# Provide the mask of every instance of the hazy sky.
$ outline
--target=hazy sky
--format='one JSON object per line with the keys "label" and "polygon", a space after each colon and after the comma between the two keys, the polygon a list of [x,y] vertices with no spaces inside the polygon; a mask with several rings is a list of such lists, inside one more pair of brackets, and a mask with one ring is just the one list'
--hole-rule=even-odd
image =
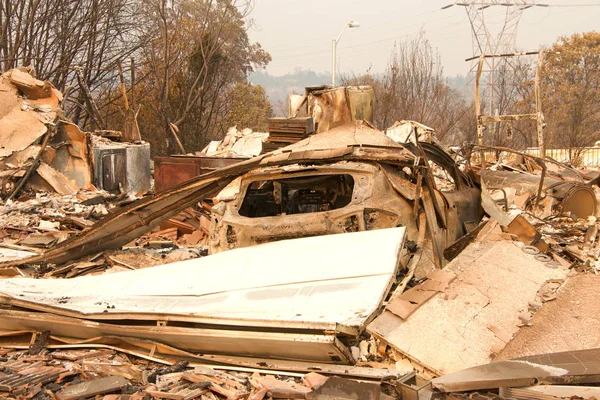
{"label": "hazy sky", "polygon": [[[410,1],[405,0],[257,0],[252,15],[255,25],[249,32],[251,40],[260,43],[272,56],[273,60],[266,70],[271,74],[280,76],[297,68],[309,69],[319,72],[331,71],[331,40],[336,37],[345,24],[352,20],[359,22],[361,27],[346,30],[338,45],[338,70],[344,73],[362,74],[368,70],[379,72],[384,70],[395,42],[414,37],[423,29],[432,46],[439,50],[445,74],[449,76],[468,73],[469,64],[463,60],[473,55],[470,26],[464,7],[457,6],[441,11],[441,7],[454,2],[449,0]],[[541,1],[555,6],[547,8],[534,7],[524,11],[518,28],[517,46],[520,50],[531,51],[552,43],[561,35],[600,29],[600,7],[571,5],[593,4],[600,5],[600,0],[586,0],[574,1],[564,0]],[[504,19],[504,7],[495,7],[486,9],[486,20],[494,33]]]}

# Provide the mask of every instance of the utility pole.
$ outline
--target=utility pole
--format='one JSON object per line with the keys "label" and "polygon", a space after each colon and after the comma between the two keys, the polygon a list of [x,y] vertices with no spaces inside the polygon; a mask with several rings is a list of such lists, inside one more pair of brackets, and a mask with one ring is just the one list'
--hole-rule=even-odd
{"label": "utility pole", "polygon": [[544,158],[546,154],[546,150],[543,133],[543,129],[545,125],[544,121],[544,117],[542,111],[542,101],[540,84],[541,76],[541,69],[543,65],[543,58],[544,54],[541,50],[538,55],[538,61],[536,69],[535,80],[535,87],[536,109],[537,131],[538,144],[541,158]]}
{"label": "utility pole", "polygon": [[[511,54],[491,55],[482,55],[478,57],[477,70],[475,78],[475,103],[477,123],[477,137],[479,145],[483,145],[483,133],[485,125],[491,123],[505,122],[510,123],[514,121],[530,119],[531,120],[536,120],[538,145],[541,159],[545,157],[545,146],[543,133],[544,123],[544,118],[541,105],[541,91],[540,87],[541,71],[543,63],[543,52],[538,52],[516,53]],[[536,112],[532,114],[493,115],[483,115],[481,110],[480,81],[483,65],[486,59],[498,58],[503,59],[521,56],[533,55],[538,54],[538,61],[535,76],[534,90],[536,105]],[[484,150],[481,150],[481,165],[485,166]],[[465,61],[470,61],[473,59],[468,59]]]}
{"label": "utility pole", "polygon": [[[534,7],[549,7],[549,4],[541,4],[533,0],[472,0],[470,1],[459,1],[441,8],[446,9],[456,5],[464,7],[470,22],[472,34],[472,60],[476,60],[472,63],[470,73],[471,83],[480,64],[476,61],[478,56],[487,55],[511,54],[516,52],[516,41],[517,29],[522,15],[525,10]],[[494,108],[499,95],[494,76],[495,71],[503,69],[510,73],[516,70],[511,58],[486,58],[482,67],[480,87],[481,91],[481,97],[486,99],[487,114],[498,114]],[[495,18],[499,14],[504,14],[503,20],[499,23],[492,23],[486,19],[491,11],[496,11]],[[499,8],[504,12],[498,13]]]}
{"label": "utility pole", "polygon": [[[537,134],[541,157],[545,156],[545,150],[543,142],[543,117],[541,109],[541,96],[539,92],[539,71],[542,59],[540,54],[536,74],[536,113],[523,115],[499,115],[498,101],[502,95],[501,91],[495,81],[494,73],[500,70],[509,75],[515,75],[516,67],[513,61],[515,56],[539,54],[538,52],[516,53],[516,36],[520,18],[525,10],[534,7],[547,7],[551,5],[538,3],[534,0],[473,0],[469,1],[458,1],[441,8],[445,9],[455,6],[464,6],[470,22],[472,34],[472,56],[466,61],[473,61],[470,72],[471,83],[474,79],[478,143],[483,145],[483,133],[485,124],[503,122],[510,124],[513,120],[526,119],[537,119]],[[486,20],[486,11],[502,9],[504,16],[503,20],[492,33],[492,23]],[[482,111],[482,103],[486,105],[485,116]],[[482,166],[484,161],[482,157]]]}

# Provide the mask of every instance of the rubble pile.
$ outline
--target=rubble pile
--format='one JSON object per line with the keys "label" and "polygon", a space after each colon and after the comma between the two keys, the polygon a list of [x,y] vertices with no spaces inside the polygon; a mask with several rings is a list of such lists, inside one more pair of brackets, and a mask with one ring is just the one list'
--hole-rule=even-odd
{"label": "rubble pile", "polygon": [[[105,191],[87,191],[81,190],[76,194],[62,196],[56,193],[46,192],[37,193],[35,198],[27,200],[28,195],[21,196],[21,201],[8,201],[0,205],[0,261],[11,261],[39,254],[89,229],[110,212],[116,212],[137,199],[131,194],[112,194]],[[135,269],[175,262],[206,255],[206,246],[207,236],[198,224],[198,230],[182,221],[189,221],[197,213],[193,210],[187,210],[172,219],[192,232],[178,236],[178,228],[157,229],[118,249],[96,254],[80,260],[76,260],[56,268],[52,266],[31,266],[24,268],[13,268],[2,271],[3,275],[14,275],[44,277],[64,277],[69,278],[82,275]]]}
{"label": "rubble pile", "polygon": [[600,189],[596,183],[596,174],[589,178],[590,171],[580,172],[567,165],[549,159],[545,160],[533,157],[529,160],[522,157],[511,163],[497,164],[478,172],[485,186],[484,191],[490,195],[495,205],[488,201],[483,203],[487,213],[494,216],[501,224],[508,234],[527,245],[527,251],[534,252],[537,258],[551,263],[553,267],[573,268],[579,271],[586,271],[597,273],[600,267],[600,245],[598,235],[600,226],[597,221],[598,205],[597,199]]}
{"label": "rubble pile", "polygon": [[[433,129],[412,121],[399,121],[384,133],[357,119],[362,112],[371,113],[369,88],[315,89],[296,101],[295,110],[307,103],[308,116],[270,120],[270,135],[231,128],[222,141],[213,141],[200,154],[165,157],[157,171],[158,191],[150,194],[130,179],[135,168],[150,149],[112,143],[113,131],[91,136],[60,120],[60,94],[25,71],[14,70],[1,76],[0,85],[9,94],[0,102],[0,174],[6,198],[0,206],[0,301],[0,397],[72,400],[103,396],[105,400],[156,399],[365,399],[494,398],[561,398],[565,393],[588,398],[598,391],[582,385],[600,383],[600,315],[596,310],[600,246],[596,174],[582,174],[566,165],[516,152],[514,161],[477,168],[466,155],[461,166],[436,139]],[[106,165],[90,167],[98,159],[112,160]],[[91,183],[100,170],[103,184]]]}
{"label": "rubble pile", "polygon": [[[17,198],[23,193],[53,192],[63,195],[73,195],[80,190],[92,191],[102,189],[113,192],[129,192],[140,195],[150,191],[150,153],[149,144],[139,140],[139,133],[134,141],[123,142],[132,135],[115,135],[114,131],[83,132],[77,126],[66,119],[61,108],[62,94],[48,82],[37,80],[31,67],[9,70],[0,76],[0,90],[3,94],[0,103],[0,197],[10,200]],[[123,141],[118,143],[107,139],[109,137]]]}
{"label": "rubble pile", "polygon": [[248,128],[243,129],[239,131],[236,126],[232,126],[227,132],[224,138],[219,141],[212,141],[201,151],[195,155],[210,157],[221,157],[244,158],[248,158],[256,156],[262,153],[264,144],[269,137],[269,133],[255,132]]}
{"label": "rubble pile", "polygon": [[89,137],[74,125],[67,122],[59,122],[63,116],[61,106],[62,94],[49,83],[35,79],[31,70],[24,68],[10,70],[0,76],[0,90],[3,94],[0,104],[0,182],[2,186],[2,197],[13,199],[24,186],[39,191],[51,191],[66,195],[75,194],[80,188],[93,189],[88,143]]}
{"label": "rubble pile", "polygon": [[578,218],[570,215],[555,216],[541,221],[530,215],[524,213],[524,217],[540,232],[543,241],[549,245],[549,254],[556,263],[561,266],[567,266],[581,272],[591,272],[596,274],[600,272],[600,246],[597,235],[600,227],[595,216],[590,216],[585,219]]}
{"label": "rubble pile", "polygon": [[198,399],[246,399],[280,398],[325,399],[333,396],[350,398],[353,393],[362,393],[360,398],[367,399],[394,398],[398,391],[396,380],[389,380],[385,382],[358,380],[345,377],[332,377],[315,372],[299,373],[280,371],[264,371],[255,369],[208,365],[186,360],[169,362],[152,357],[145,357],[104,346],[97,347],[60,345],[47,332],[32,335],[32,344],[24,349],[8,348],[0,349],[2,364],[0,372],[0,396],[27,399],[47,399],[72,400],[97,397],[108,400],[161,399],[185,400]]}
{"label": "rubble pile", "polygon": [[307,137],[315,131],[314,119],[311,117],[297,117],[293,118],[271,118],[268,120],[269,130],[269,135],[266,142],[263,146],[265,152],[269,152],[299,141]]}
{"label": "rubble pile", "polygon": [[0,214],[2,219],[0,249],[3,255],[2,259],[7,259],[7,254],[3,254],[5,249],[20,249],[24,251],[32,251],[32,248],[43,249],[51,247],[88,228],[107,214],[110,208],[116,207],[115,203],[108,203],[118,196],[112,196],[107,193],[83,191],[77,194],[61,196],[55,193],[38,193],[35,198],[27,200],[22,196],[19,202],[8,201],[0,206]]}

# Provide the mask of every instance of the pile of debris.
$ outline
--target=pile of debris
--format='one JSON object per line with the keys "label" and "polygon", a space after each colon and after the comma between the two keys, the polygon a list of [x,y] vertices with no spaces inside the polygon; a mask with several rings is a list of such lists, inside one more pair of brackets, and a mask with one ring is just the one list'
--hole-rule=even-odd
{"label": "pile of debris", "polygon": [[191,357],[187,360],[178,361],[172,356],[153,355],[135,348],[136,343],[114,341],[103,344],[92,345],[67,343],[53,336],[48,333],[23,333],[2,338],[0,384],[0,395],[13,398],[74,400],[102,396],[105,400],[165,399],[182,400],[227,398],[260,400],[264,398],[288,399],[328,399],[355,398],[376,400],[397,398],[399,384],[393,379],[383,382],[359,375],[360,381],[353,375],[354,371],[339,371],[339,376],[330,376],[330,370],[324,373],[308,372],[273,371],[223,365],[209,365]]}
{"label": "pile of debris", "polygon": [[3,94],[0,103],[0,173],[1,197],[10,200],[17,198],[25,190],[31,192],[53,192],[62,195],[74,195],[80,190],[92,191],[101,189],[141,194],[150,190],[150,162],[149,145],[139,141],[135,143],[117,143],[94,134],[81,131],[78,126],[66,120],[61,109],[62,95],[51,83],[36,79],[34,71],[28,67],[8,71],[0,76],[0,90]]}
{"label": "pile of debris", "polygon": [[[213,142],[177,176],[183,180],[145,197],[79,190],[67,196],[27,194],[2,206],[5,223],[0,231],[5,262],[0,264],[0,273],[13,279],[0,279],[0,367],[0,389],[12,396],[76,399],[106,394],[107,399],[156,398],[183,399],[246,398],[368,399],[448,397],[491,396],[533,396],[542,389],[529,387],[536,383],[581,385],[600,382],[598,357],[600,312],[596,306],[600,247],[596,183],[566,165],[525,155],[514,163],[477,168],[466,153],[463,167],[438,143],[432,129],[411,121],[400,121],[384,133],[355,117],[368,112],[372,92],[363,87],[311,90],[295,103],[297,110],[305,103],[310,118],[295,116],[272,123],[274,137],[291,144],[263,155],[268,134],[230,129],[223,141]],[[25,178],[35,159],[24,165],[8,162],[5,167]],[[205,157],[229,163],[206,171],[198,160]],[[572,393],[593,393],[593,389],[578,387]],[[558,385],[543,390],[556,396]],[[191,156],[181,156],[173,171]]]}
{"label": "pile of debris", "polygon": [[272,118],[268,120],[269,130],[269,136],[266,142],[263,146],[265,152],[273,151],[304,139],[315,131],[314,121],[312,117],[297,117],[295,118]]}
{"label": "pile of debris", "polygon": [[219,141],[212,141],[201,151],[195,154],[202,157],[244,158],[249,158],[257,156],[263,152],[264,142],[269,138],[269,133],[255,132],[248,128],[238,131],[236,126],[232,126],[227,132],[224,138]]}
{"label": "pile of debris", "polygon": [[91,164],[88,143],[89,138],[74,125],[64,122],[59,124],[58,120],[63,116],[61,108],[62,94],[49,83],[35,79],[27,69],[13,69],[0,76],[0,90],[3,94],[0,104],[0,177],[2,188],[2,196],[11,199],[15,197],[25,184],[37,191],[52,191],[66,195],[73,195],[81,188],[92,189],[92,179]]}
{"label": "pile of debris", "polygon": [[35,198],[16,202],[9,201],[5,204],[0,205],[0,213],[3,223],[0,229],[0,251],[3,260],[11,258],[4,250],[36,252],[40,249],[47,249],[92,226],[107,214],[110,209],[116,207],[117,196],[106,193],[82,191],[76,194],[61,196],[55,193],[37,193]]}
{"label": "pile of debris", "polygon": [[[101,136],[107,134],[116,139],[122,138],[114,132],[86,133],[65,119],[61,108],[62,94],[50,83],[36,79],[32,68],[12,69],[0,76],[0,90],[3,94],[0,101],[0,195],[5,201],[0,200],[0,259],[4,261],[36,255],[87,230],[113,210],[119,209],[137,199],[150,189],[150,168],[149,145],[139,141],[135,143],[118,143]],[[10,275],[40,275],[40,270],[7,269],[4,273]],[[91,268],[77,268],[71,271],[75,276]],[[103,264],[95,262],[96,267]],[[54,276],[62,274],[55,271]]]}
{"label": "pile of debris", "polygon": [[[55,246],[86,231],[111,212],[117,212],[138,199],[131,194],[112,194],[105,191],[81,191],[74,195],[59,195],[55,193],[37,193],[36,198],[27,200],[8,202],[0,206],[0,213],[3,223],[0,229],[0,261],[11,261],[38,255]],[[158,228],[118,249],[96,254],[86,258],[75,260],[57,268],[49,266],[34,265],[24,268],[10,268],[0,270],[2,276],[63,277],[69,278],[82,275],[138,269],[199,257],[207,254],[206,244],[208,224],[205,216],[190,208],[182,212],[164,224],[166,228],[162,230]],[[177,234],[182,231],[189,233]],[[201,220],[205,225],[200,226]]]}
{"label": "pile of debris", "polygon": [[483,185],[482,204],[488,215],[492,216],[503,226],[503,230],[528,246],[528,251],[535,253],[537,258],[546,261],[554,261],[555,266],[570,267],[582,271],[590,271],[596,273],[600,272],[600,241],[598,235],[600,226],[597,221],[600,192],[596,177],[587,178],[568,165],[549,159],[542,159],[512,150],[497,148],[497,151],[509,151],[517,154],[515,161],[508,163],[499,163],[478,172]]}

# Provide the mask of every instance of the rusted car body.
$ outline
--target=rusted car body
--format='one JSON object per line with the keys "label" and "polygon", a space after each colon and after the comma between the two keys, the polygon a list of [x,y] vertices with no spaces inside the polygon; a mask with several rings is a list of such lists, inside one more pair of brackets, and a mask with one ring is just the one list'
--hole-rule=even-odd
{"label": "rusted car body", "polygon": [[[278,240],[310,236],[360,231],[398,226],[405,226],[410,231],[417,232],[416,222],[412,214],[412,205],[394,190],[385,174],[375,163],[339,162],[334,164],[303,166],[298,164],[282,167],[268,167],[253,171],[236,180],[217,196],[218,202],[213,209],[213,233],[210,238],[210,251],[214,253],[229,249]],[[236,195],[227,197],[228,192],[235,192]]]}
{"label": "rusted car body", "polygon": [[[370,131],[363,139],[370,139],[371,143],[364,143],[381,147],[387,144],[390,151],[403,151],[414,156],[410,162],[400,163],[365,158],[361,160],[338,161],[336,157],[325,157],[312,162],[260,167],[236,178],[214,198],[209,253],[216,253],[226,250],[279,240],[302,237],[369,230],[401,226],[406,227],[408,240],[419,242],[419,228],[429,210],[429,238],[434,238],[436,248],[440,251],[453,243],[479,222],[483,214],[480,204],[480,191],[473,182],[460,171],[450,156],[437,143],[405,143],[401,147],[378,130],[361,127]],[[317,141],[329,141],[332,148],[339,148],[346,139],[345,133],[354,129],[354,124],[319,134],[287,148],[291,150],[304,148],[313,152]],[[446,182],[438,182],[445,177]]]}

